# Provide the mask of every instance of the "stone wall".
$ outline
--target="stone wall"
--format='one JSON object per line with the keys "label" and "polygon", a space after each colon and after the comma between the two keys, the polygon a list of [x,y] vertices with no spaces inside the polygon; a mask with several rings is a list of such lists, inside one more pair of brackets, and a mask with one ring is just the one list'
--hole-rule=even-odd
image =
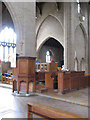
{"label": "stone wall", "polygon": [[[80,14],[77,13],[77,4],[76,2],[72,3],[66,3],[68,2],[62,3],[60,3],[60,8],[57,12],[57,8],[55,2],[54,3],[52,2],[44,3],[42,9],[42,15],[37,14],[36,25],[35,22],[35,9],[36,7],[34,2],[19,2],[8,2],[4,4],[7,6],[7,7],[9,11],[12,18],[17,36],[17,53],[21,55],[22,56],[32,56],[32,57],[36,56],[36,51],[38,51],[46,40],[51,37],[54,38],[60,42],[64,48],[64,58],[65,68],[67,68],[71,70],[75,70],[75,60],[77,57],[78,63],[78,70],[81,70],[81,64],[84,63],[85,68],[84,68],[87,73],[88,71],[88,54],[89,56],[88,49],[88,8],[87,3],[81,3],[81,5],[82,13]],[[85,16],[85,21],[82,20],[82,17]],[[35,26],[36,28],[36,40],[35,37]],[[36,45],[36,49],[35,47]]]}
{"label": "stone wall", "polygon": [[18,54],[21,56],[30,56],[34,57],[36,56],[35,45],[35,3],[33,2],[8,2],[4,4],[6,5],[8,10],[9,10],[11,16],[14,23],[15,30],[17,35],[17,49],[16,49]]}
{"label": "stone wall", "polygon": [[[81,3],[81,14],[78,14],[77,9],[77,3],[76,2],[72,3],[67,3],[69,2],[64,3],[60,3],[60,9],[58,12],[55,5],[55,3],[50,2],[52,3],[47,3],[43,4],[42,10],[42,14],[41,17],[38,13],[37,17],[36,22],[36,41],[37,51],[38,51],[46,40],[50,37],[52,37],[56,39],[61,43],[64,48],[64,58],[65,68],[67,68],[71,70],[75,70],[75,61],[77,58],[78,62],[78,69],[76,70],[86,70],[84,71],[88,72],[88,8],[87,3]],[[85,20],[82,20],[83,15],[85,18]]]}
{"label": "stone wall", "polygon": [[38,50],[42,43],[46,41],[49,37],[52,37],[59,41],[64,47],[64,38],[63,23],[63,16],[64,18],[63,13],[63,3],[60,3],[60,9],[61,10],[57,11],[56,4],[54,3],[45,3],[43,6],[42,10],[42,14],[41,16],[37,15],[36,24],[36,38],[37,50]]}

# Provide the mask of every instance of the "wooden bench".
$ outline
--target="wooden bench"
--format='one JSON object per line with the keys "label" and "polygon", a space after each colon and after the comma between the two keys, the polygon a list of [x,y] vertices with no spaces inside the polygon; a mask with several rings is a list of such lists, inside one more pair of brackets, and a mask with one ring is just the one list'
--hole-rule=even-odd
{"label": "wooden bench", "polygon": [[35,114],[35,115],[45,119],[56,119],[54,120],[58,119],[59,120],[61,118],[86,118],[83,116],[72,113],[62,110],[48,106],[46,106],[42,104],[34,103],[29,103],[31,104],[27,104],[27,116],[28,120],[29,120],[30,117],[30,120],[34,119],[33,118],[33,114]]}

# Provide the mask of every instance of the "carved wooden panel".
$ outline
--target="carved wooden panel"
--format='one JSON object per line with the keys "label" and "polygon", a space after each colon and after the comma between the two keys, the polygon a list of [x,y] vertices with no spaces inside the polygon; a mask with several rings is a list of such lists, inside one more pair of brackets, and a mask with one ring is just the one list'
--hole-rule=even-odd
{"label": "carved wooden panel", "polygon": [[19,73],[22,74],[27,74],[28,72],[27,65],[27,61],[20,61],[19,64]]}
{"label": "carved wooden panel", "polygon": [[[17,82],[17,92],[19,93],[20,90],[25,90],[23,89],[25,88],[24,84],[26,84],[26,91],[28,94],[29,90],[29,83],[32,82],[33,82],[33,92],[35,89],[35,58],[33,57],[17,57],[17,64],[16,68],[13,69],[13,80],[16,80]],[[23,83],[23,84],[20,83],[24,82]],[[14,92],[14,87],[13,90]],[[21,86],[21,89],[20,88]]]}

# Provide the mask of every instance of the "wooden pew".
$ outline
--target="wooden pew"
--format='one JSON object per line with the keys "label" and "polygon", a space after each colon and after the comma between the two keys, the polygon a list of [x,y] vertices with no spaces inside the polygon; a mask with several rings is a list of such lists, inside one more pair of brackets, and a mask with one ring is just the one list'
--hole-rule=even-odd
{"label": "wooden pew", "polygon": [[5,80],[5,84],[7,82],[6,77],[6,76],[3,72],[1,77],[2,81],[2,84]]}
{"label": "wooden pew", "polygon": [[34,103],[29,103],[31,104],[27,104],[27,116],[28,120],[30,119],[31,120],[33,119],[33,114],[35,114],[35,115],[45,119],[54,119],[54,120],[58,119],[58,120],[62,118],[73,118],[73,120],[76,120],[76,118],[80,118],[78,119],[81,120],[81,119],[86,117],[79,115],[78,115],[74,113],[72,113],[59,109],[48,106],[46,106],[42,104]]}
{"label": "wooden pew", "polygon": [[11,81],[12,84],[12,72],[11,74],[7,73],[2,73],[2,84],[5,80],[5,84],[6,83],[10,84]]}

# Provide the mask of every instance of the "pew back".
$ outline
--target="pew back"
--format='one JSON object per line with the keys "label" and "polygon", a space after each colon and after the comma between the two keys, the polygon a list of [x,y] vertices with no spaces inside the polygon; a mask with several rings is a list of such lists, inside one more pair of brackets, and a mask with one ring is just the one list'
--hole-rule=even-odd
{"label": "pew back", "polygon": [[74,113],[71,113],[67,111],[62,110],[48,106],[42,105],[44,104],[31,103],[29,104],[27,104],[27,116],[28,120],[30,117],[32,119],[33,118],[33,114],[34,114],[41,117],[42,118],[49,119],[54,118],[52,119],[56,119],[59,118],[57,119],[64,118],[86,118],[84,116],[78,115]]}

